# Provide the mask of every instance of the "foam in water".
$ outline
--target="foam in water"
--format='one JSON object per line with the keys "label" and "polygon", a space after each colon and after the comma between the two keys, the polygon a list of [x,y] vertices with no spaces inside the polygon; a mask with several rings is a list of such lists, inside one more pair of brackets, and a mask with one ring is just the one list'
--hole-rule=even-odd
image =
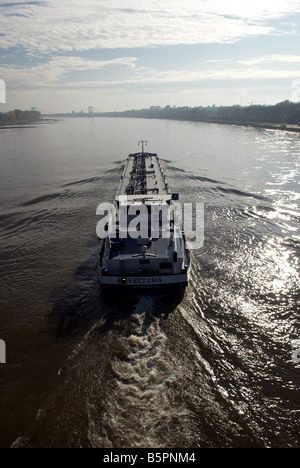
{"label": "foam in water", "polygon": [[117,346],[118,351],[111,364],[113,378],[106,383],[105,401],[103,405],[105,409],[101,415],[99,423],[95,423],[95,414],[98,408],[90,407],[90,414],[91,420],[89,436],[93,446],[138,447],[158,447],[160,442],[157,432],[157,427],[162,419],[169,416],[172,412],[168,398],[168,385],[175,378],[164,356],[164,349],[167,338],[161,329],[159,320],[150,321],[153,314],[154,302],[151,298],[143,297],[135,307],[134,312],[130,319],[131,330],[129,335],[122,344],[122,354]]}

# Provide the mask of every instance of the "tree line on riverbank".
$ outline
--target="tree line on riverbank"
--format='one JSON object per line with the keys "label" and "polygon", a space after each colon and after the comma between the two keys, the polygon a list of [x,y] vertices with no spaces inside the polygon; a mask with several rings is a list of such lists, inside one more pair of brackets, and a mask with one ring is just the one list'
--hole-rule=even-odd
{"label": "tree line on riverbank", "polygon": [[15,109],[4,113],[0,112],[0,124],[18,123],[25,121],[35,121],[40,119],[42,114],[38,111],[32,110],[28,110],[22,111],[24,110]]}
{"label": "tree line on riverbank", "polygon": [[164,107],[156,106],[151,106],[150,108],[137,110],[129,110],[121,112],[113,112],[99,113],[98,115],[109,117],[128,117],[165,119],[184,120],[228,123],[243,123],[241,124],[262,123],[286,124],[297,125],[300,123],[300,103],[295,103],[287,100],[274,105],[254,105],[242,107],[238,105],[230,106],[211,106],[205,107],[201,106],[197,107],[173,107],[169,106]]}

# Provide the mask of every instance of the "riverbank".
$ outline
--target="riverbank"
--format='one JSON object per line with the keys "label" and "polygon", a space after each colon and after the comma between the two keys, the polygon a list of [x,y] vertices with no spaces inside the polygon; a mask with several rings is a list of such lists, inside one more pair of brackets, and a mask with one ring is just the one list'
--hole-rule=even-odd
{"label": "riverbank", "polygon": [[298,125],[285,124],[273,123],[262,123],[252,122],[248,123],[236,121],[229,121],[231,122],[224,121],[200,120],[196,120],[199,121],[209,123],[213,123],[225,125],[235,125],[248,127],[252,127],[266,129],[277,130],[281,130],[295,132],[300,132],[300,126]]}
{"label": "riverbank", "polygon": [[26,128],[31,127],[35,124],[38,124],[49,123],[57,121],[59,119],[39,118],[41,119],[26,120],[22,120],[7,122],[0,122],[0,129],[11,128],[9,129],[18,128]]}
{"label": "riverbank", "polygon": [[166,116],[138,115],[136,112],[133,116],[126,111],[124,112],[102,113],[83,114],[85,113],[75,113],[53,114],[54,119],[47,116],[41,120],[45,122],[58,121],[56,120],[67,118],[93,118],[97,117],[122,118],[138,118],[164,120],[175,120],[191,122],[199,122],[216,124],[227,125],[236,125],[241,126],[275,130],[283,130],[293,132],[300,132],[300,125],[293,124],[273,123],[249,122],[244,122],[236,120],[229,120],[231,121],[212,119],[182,118],[178,118]]}
{"label": "riverbank", "polygon": [[163,108],[159,106],[152,106],[146,109],[119,111],[96,113],[74,113],[61,115],[64,117],[117,117],[134,118],[157,119],[173,120],[197,122],[203,122],[219,124],[246,126],[276,130],[282,130],[296,132],[300,132],[300,103],[295,103],[288,101],[284,101],[275,105],[253,105],[244,107],[240,106],[211,106],[205,107],[201,106],[195,107],[175,107],[167,106]]}
{"label": "riverbank", "polygon": [[254,124],[251,126],[256,127],[260,127],[268,129],[283,130],[295,132],[300,132],[300,126],[298,125],[279,124]]}

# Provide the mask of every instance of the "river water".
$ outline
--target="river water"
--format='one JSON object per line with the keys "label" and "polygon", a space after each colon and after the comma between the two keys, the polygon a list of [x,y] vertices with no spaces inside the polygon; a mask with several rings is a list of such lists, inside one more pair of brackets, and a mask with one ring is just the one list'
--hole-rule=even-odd
{"label": "river water", "polygon": [[[299,196],[300,138],[298,133],[203,123],[137,119],[73,118],[34,125],[29,128],[0,129],[0,243],[1,249],[0,278],[0,339],[6,343],[6,364],[0,364],[0,447],[200,448],[205,447],[299,447],[300,378],[299,307]],[[154,152],[163,160],[170,188],[179,193],[182,202],[204,203],[205,237],[203,248],[192,251],[191,281],[182,298],[152,298],[144,296],[135,302],[105,299],[102,294],[97,272],[99,245],[96,233],[96,206],[103,201],[111,202],[118,184],[121,166],[128,154],[139,150],[136,142],[141,139],[148,139],[147,151]]]}

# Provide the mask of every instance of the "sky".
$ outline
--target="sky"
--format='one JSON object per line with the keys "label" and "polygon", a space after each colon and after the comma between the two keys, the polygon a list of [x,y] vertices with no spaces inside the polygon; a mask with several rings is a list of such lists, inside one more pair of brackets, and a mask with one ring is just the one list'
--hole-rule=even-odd
{"label": "sky", "polygon": [[118,111],[156,106],[189,106],[275,104],[287,99],[296,102],[300,101],[300,0],[174,0],[0,0],[0,113],[14,108],[27,109],[34,107],[44,113],[88,111],[90,105],[95,112]]}

